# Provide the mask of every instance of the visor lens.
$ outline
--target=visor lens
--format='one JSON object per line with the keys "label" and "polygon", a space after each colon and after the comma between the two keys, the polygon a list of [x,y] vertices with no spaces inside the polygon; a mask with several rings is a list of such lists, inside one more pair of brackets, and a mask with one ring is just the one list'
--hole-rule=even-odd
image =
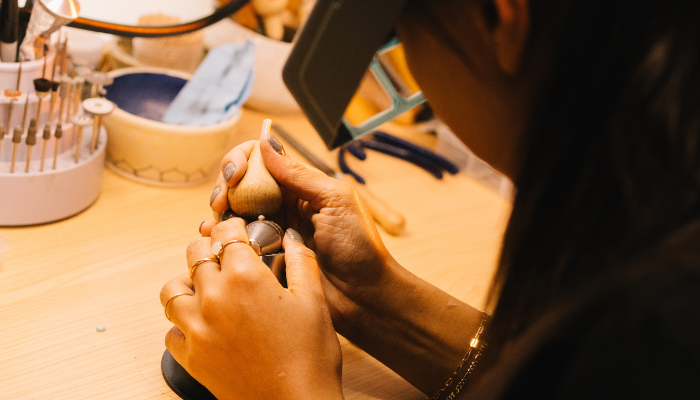
{"label": "visor lens", "polygon": [[394,120],[399,123],[406,124],[412,123],[419,109],[415,108],[423,103],[424,99],[421,91],[408,69],[403,48],[397,39],[393,39],[376,54],[357,91],[353,97],[345,112],[343,122],[354,139],[372,131],[379,126],[387,122]]}
{"label": "visor lens", "polygon": [[398,42],[397,44],[377,53],[376,57],[380,65],[390,79],[395,89],[403,98],[407,99],[421,90],[410,72],[407,65],[405,53],[402,45]]}

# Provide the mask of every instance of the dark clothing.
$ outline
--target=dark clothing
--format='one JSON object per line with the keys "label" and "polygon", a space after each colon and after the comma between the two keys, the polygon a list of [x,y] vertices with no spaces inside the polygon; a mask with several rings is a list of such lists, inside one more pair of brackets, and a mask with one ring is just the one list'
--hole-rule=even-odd
{"label": "dark clothing", "polygon": [[615,399],[700,399],[700,275],[695,268],[656,272],[618,291],[608,289],[608,293],[601,296],[583,296],[598,299],[594,304],[584,301],[567,305],[546,314],[503,350],[497,364],[483,375],[483,380],[474,382],[476,392],[463,398]]}

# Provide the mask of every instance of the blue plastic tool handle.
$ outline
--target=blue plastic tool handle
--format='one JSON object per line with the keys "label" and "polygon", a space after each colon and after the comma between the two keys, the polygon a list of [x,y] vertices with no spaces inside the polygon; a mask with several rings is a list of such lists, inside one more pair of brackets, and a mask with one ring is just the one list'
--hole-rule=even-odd
{"label": "blue plastic tool handle", "polygon": [[347,148],[348,152],[349,152],[354,156],[360,160],[365,160],[367,156],[366,153],[363,148],[358,145],[354,142],[349,142],[345,147]]}
{"label": "blue plastic tool handle", "polygon": [[455,174],[459,172],[459,167],[443,157],[427,149],[393,135],[380,131],[375,131],[373,134],[374,139],[378,141],[399,147],[403,149],[417,153],[433,161],[445,170],[451,174]]}
{"label": "blue plastic tool handle", "polygon": [[373,140],[364,140],[359,142],[362,147],[370,149],[389,155],[399,158],[412,163],[422,168],[433,175],[438,179],[442,179],[443,175],[443,170],[438,164],[422,155],[393,145]]}
{"label": "blue plastic tool handle", "polygon": [[351,169],[350,169],[345,160],[345,147],[341,147],[338,154],[338,163],[340,168],[343,173],[350,175],[359,183],[364,185],[366,181],[362,177]]}

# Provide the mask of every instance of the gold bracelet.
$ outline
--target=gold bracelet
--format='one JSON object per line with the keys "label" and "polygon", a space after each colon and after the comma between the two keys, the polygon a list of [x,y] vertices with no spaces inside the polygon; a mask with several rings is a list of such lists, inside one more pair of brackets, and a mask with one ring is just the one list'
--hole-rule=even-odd
{"label": "gold bracelet", "polygon": [[[487,313],[482,313],[482,319],[479,327],[473,339],[471,340],[470,345],[465,355],[457,368],[444,385],[435,395],[426,398],[426,400],[438,400],[448,387],[449,387],[454,383],[460,372],[476,347],[479,346],[479,339],[483,332],[486,324],[489,318]],[[460,379],[455,388],[448,397],[448,399],[453,399],[456,394],[460,391],[466,381],[473,371],[475,364],[481,353],[481,348],[480,348],[473,361],[469,366],[464,376]]]}
{"label": "gold bracelet", "polygon": [[484,347],[483,345],[476,354],[465,375],[459,382],[454,389],[446,399],[447,400],[454,400],[457,394],[459,394],[464,385],[469,377],[473,371],[478,359],[480,356]]}

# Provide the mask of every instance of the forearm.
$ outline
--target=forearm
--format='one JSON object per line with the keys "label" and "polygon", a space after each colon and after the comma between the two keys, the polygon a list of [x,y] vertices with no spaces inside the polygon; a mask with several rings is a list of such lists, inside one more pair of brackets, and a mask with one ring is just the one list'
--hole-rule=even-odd
{"label": "forearm", "polygon": [[352,331],[347,333],[346,338],[386,365],[426,394],[432,394],[441,387],[459,364],[463,357],[482,320],[482,312],[464,303],[417,277],[395,263],[391,268],[381,295],[374,304],[367,305],[361,319],[357,321]]}

